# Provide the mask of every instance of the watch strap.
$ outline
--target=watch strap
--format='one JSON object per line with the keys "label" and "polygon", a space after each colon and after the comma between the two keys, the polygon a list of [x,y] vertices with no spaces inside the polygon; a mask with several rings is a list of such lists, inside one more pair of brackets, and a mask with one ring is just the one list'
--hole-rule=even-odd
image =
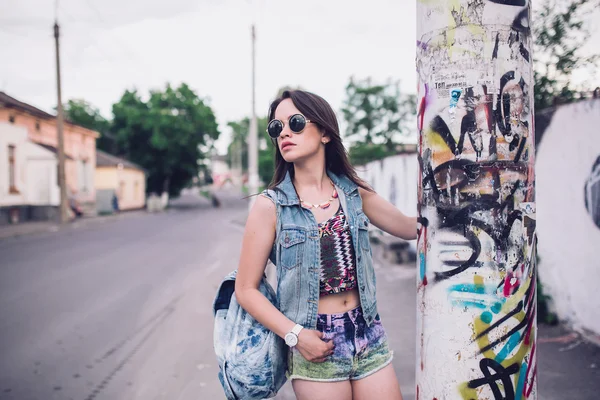
{"label": "watch strap", "polygon": [[303,326],[299,324],[297,324],[292,328],[291,332],[298,336],[300,332],[303,328]]}

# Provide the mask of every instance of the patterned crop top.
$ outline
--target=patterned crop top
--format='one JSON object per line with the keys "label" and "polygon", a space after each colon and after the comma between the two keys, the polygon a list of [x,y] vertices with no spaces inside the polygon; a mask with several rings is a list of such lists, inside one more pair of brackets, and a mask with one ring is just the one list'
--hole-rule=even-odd
{"label": "patterned crop top", "polygon": [[319,229],[321,252],[320,293],[321,296],[329,294],[339,293],[354,289],[357,285],[355,255],[351,232],[341,205],[335,215],[325,222],[318,224]]}

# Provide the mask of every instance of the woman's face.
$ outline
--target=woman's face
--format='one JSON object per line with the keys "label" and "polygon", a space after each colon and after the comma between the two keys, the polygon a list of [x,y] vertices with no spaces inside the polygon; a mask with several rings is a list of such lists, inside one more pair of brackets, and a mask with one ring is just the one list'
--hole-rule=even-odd
{"label": "woman's face", "polygon": [[274,118],[283,122],[284,127],[281,133],[277,139],[277,145],[285,161],[292,163],[307,158],[316,154],[324,143],[328,140],[315,123],[307,123],[303,131],[299,133],[292,132],[289,126],[289,118],[295,114],[302,114],[295,106],[291,99],[285,99],[276,107]]}

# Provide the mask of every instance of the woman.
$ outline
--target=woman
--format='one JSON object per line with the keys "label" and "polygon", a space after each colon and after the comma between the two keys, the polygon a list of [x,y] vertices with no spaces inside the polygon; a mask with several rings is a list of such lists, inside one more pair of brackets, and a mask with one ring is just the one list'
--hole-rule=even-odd
{"label": "woman", "polygon": [[[378,195],[359,178],[350,163],[340,137],[338,124],[334,111],[324,99],[312,93],[296,90],[283,92],[270,106],[268,132],[276,146],[276,172],[269,189],[257,198],[250,212],[245,229],[235,290],[239,304],[259,322],[285,340],[289,347],[288,376],[298,399],[402,399],[384,329],[379,318],[375,293],[375,280],[368,234],[369,222],[386,232],[407,240],[416,239],[417,227],[416,218],[408,217]],[[257,290],[269,257],[277,267],[278,310]]]}

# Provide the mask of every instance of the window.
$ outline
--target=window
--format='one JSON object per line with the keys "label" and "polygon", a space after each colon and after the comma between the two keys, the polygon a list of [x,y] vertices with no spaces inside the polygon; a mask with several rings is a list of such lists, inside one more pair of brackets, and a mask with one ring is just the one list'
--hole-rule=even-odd
{"label": "window", "polygon": [[16,186],[16,177],[15,154],[15,145],[9,145],[8,148],[9,175],[9,193],[18,193]]}
{"label": "window", "polygon": [[79,171],[80,185],[80,189],[83,193],[88,191],[89,181],[89,175],[88,168],[89,164],[88,160],[80,160]]}
{"label": "window", "polygon": [[15,116],[13,115],[9,115],[9,121],[11,124],[15,122]]}

